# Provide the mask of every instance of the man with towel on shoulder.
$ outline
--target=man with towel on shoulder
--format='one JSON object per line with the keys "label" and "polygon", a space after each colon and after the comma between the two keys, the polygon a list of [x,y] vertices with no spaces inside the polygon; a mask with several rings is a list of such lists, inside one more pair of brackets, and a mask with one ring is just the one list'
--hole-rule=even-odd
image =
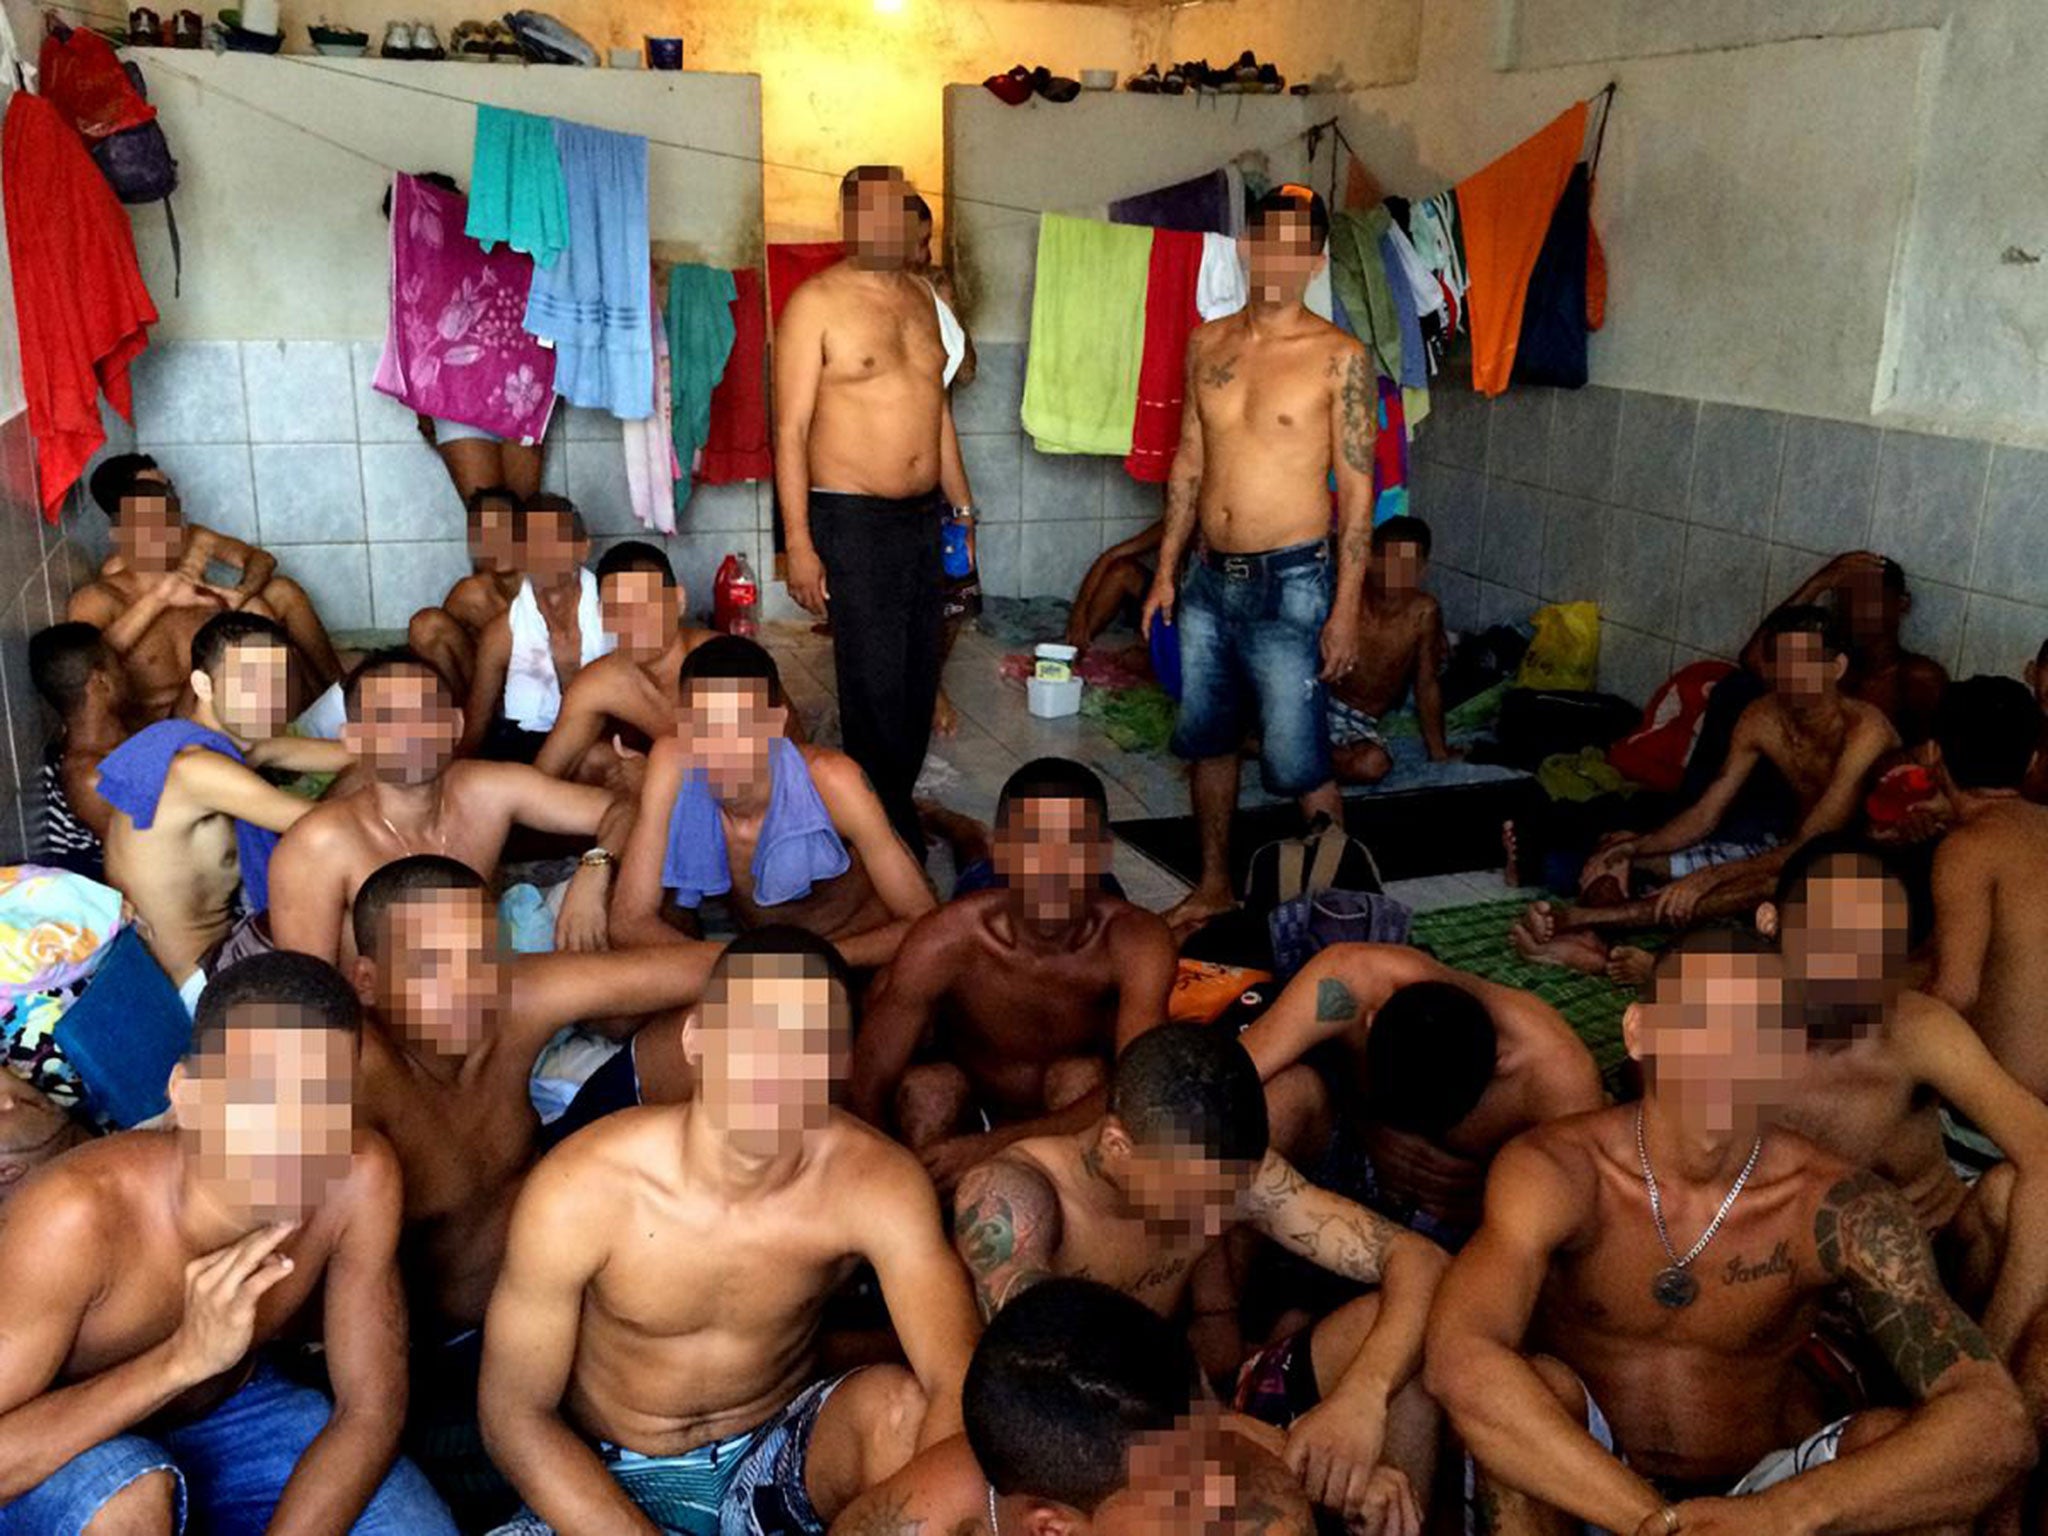
{"label": "man with towel on shoulder", "polygon": [[924,844],[912,793],[928,745],[943,660],[943,522],[948,515],[971,515],[971,495],[946,392],[965,356],[965,336],[929,283],[909,270],[916,249],[915,193],[897,167],[862,166],[848,173],[840,188],[849,257],[807,282],[790,296],[775,335],[776,488],[787,539],[787,583],[793,598],[815,614],[831,609],[838,696],[846,751],[869,776],[899,836],[920,859]]}
{"label": "man with towel on shoulder", "polygon": [[[1192,764],[1192,799],[1201,841],[1201,875],[1195,890],[1166,917],[1180,933],[1232,907],[1228,856],[1230,825],[1237,803],[1240,747],[1255,724],[1261,735],[1262,774],[1269,792],[1298,797],[1305,814],[1343,822],[1328,730],[1326,686],[1349,673],[1357,657],[1360,611],[1371,529],[1377,396],[1373,367],[1361,343],[1304,308],[1305,290],[1325,262],[1329,216],[1320,196],[1291,184],[1273,190],[1253,209],[1248,245],[1250,303],[1243,310],[1196,328],[1189,341],[1183,434],[1173,466],[1158,568],[1140,620],[1146,635],[1161,618],[1178,629],[1183,686],[1172,748]],[[1177,599],[1177,572],[1199,524],[1203,546]],[[1333,567],[1329,478],[1335,470],[1339,528]]]}

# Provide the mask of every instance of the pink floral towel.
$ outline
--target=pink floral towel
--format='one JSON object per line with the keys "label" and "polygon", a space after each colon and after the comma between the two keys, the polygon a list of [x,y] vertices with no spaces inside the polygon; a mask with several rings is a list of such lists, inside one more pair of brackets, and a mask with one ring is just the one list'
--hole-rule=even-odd
{"label": "pink floral towel", "polygon": [[385,345],[373,386],[420,413],[473,426],[507,439],[534,442],[544,436],[554,403],[555,356],[522,326],[533,269],[531,257],[502,246],[489,253],[464,233],[466,200],[403,173],[394,179],[392,211],[392,301]]}

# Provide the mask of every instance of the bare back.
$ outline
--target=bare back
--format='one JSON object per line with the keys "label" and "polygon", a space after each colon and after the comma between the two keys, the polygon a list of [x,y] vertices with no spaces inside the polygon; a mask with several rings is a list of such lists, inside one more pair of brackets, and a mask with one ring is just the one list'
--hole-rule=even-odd
{"label": "bare back", "polygon": [[2002,1067],[2037,1097],[2048,1099],[2048,1020],[2044,1020],[2040,1001],[2048,995],[2048,808],[2013,799],[1994,806],[1949,831],[1935,858],[1938,891],[1945,862],[1960,857],[1976,868],[1974,878],[1990,882],[1990,929],[1974,1004],[1963,1010]]}
{"label": "bare back", "polygon": [[810,484],[822,490],[898,498],[927,492],[939,479],[945,359],[931,287],[910,273],[870,273],[845,262],[811,278],[798,293],[818,309],[823,331],[823,357],[808,441]]}
{"label": "bare back", "polygon": [[[152,953],[174,982],[182,982],[234,927],[242,878],[235,819],[196,801],[180,790],[175,759],[150,828],[140,831],[126,814],[115,812],[105,842],[107,879],[129,899],[144,925]],[[193,746],[179,756],[207,750]]]}

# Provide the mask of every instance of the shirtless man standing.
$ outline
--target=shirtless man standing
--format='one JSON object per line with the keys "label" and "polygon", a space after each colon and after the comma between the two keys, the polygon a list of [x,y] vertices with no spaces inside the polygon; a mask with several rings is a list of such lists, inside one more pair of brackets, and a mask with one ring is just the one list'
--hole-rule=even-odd
{"label": "shirtless man standing", "polygon": [[786,536],[790,595],[814,614],[830,613],[845,752],[865,771],[898,834],[921,861],[923,839],[912,795],[928,747],[943,660],[942,525],[947,515],[972,517],[972,500],[947,393],[960,359],[948,357],[931,284],[907,269],[915,254],[914,193],[899,168],[864,166],[847,173],[839,191],[849,257],[798,287],[783,311],[774,342],[776,492]]}
{"label": "shirtless man standing", "polygon": [[408,626],[407,645],[442,673],[459,696],[467,696],[475,665],[477,645],[488,624],[508,609],[524,578],[519,537],[520,504],[512,490],[493,486],[473,491],[465,502],[467,539],[474,569],[451,588],[440,606],[416,611]]}
{"label": "shirtless man standing", "polygon": [[[946,1246],[934,1192],[910,1154],[829,1105],[851,1030],[845,970],[826,942],[782,926],[741,937],[719,959],[687,1045],[700,1081],[690,1104],[626,1110],[584,1130],[549,1155],[528,1179],[515,1210],[504,1270],[489,1306],[480,1404],[486,1441],[535,1514],[506,1530],[656,1534],[660,1530],[819,1533],[859,1492],[897,1471],[916,1449],[960,1430],[960,1387],[978,1328],[967,1283]],[[825,1301],[863,1259],[872,1264],[911,1368],[874,1366],[831,1381],[816,1378],[815,1344]]]}
{"label": "shirtless man standing", "polygon": [[[2035,1444],[2018,1391],[1976,1327],[1944,1291],[1911,1208],[1892,1186],[1769,1124],[1801,1069],[1800,1039],[1784,1026],[1782,969],[1751,937],[1717,930],[1686,936],[1665,951],[1624,1028],[1649,1082],[1645,1100],[1542,1125],[1503,1150],[1493,1164],[1482,1228],[1451,1266],[1430,1324],[1427,1377],[1478,1464],[1481,1529],[1524,1536],[1596,1527],[1625,1536],[1741,1536],[1815,1530],[1960,1533],[2034,1460]],[[1800,1366],[1824,1299],[1842,1289],[1914,1407],[1838,1415]]]}
{"label": "shirtless man standing", "polygon": [[1602,1081],[1590,1053],[1555,1009],[1532,994],[1457,971],[1408,946],[1344,943],[1324,948],[1239,1037],[1267,1086],[1276,1144],[1284,1154],[1335,1182],[1359,1181],[1345,1191],[1455,1251],[1477,1223],[1487,1166],[1504,1143],[1535,1125],[1603,1105]]}
{"label": "shirtless man standing", "polygon": [[1939,774],[1956,820],[1936,848],[1933,867],[1936,971],[1928,990],[1969,1019],[2003,1068],[2038,1098],[2048,1099],[2048,1027],[2044,1029],[2041,1002],[2048,993],[2048,809],[2023,799],[2019,790],[2034,755],[2039,714],[2026,688],[2008,678],[1977,677],[1951,686],[1938,716]]}
{"label": "shirtless man standing", "polygon": [[[1611,839],[1589,859],[1581,876],[1581,905],[1563,912],[1540,900],[1515,924],[1513,942],[1525,957],[1588,971],[1608,971],[1616,980],[1639,985],[1648,975],[1650,956],[1632,947],[1610,952],[1597,928],[1687,927],[1695,923],[1745,915],[1768,896],[1785,861],[1807,839],[1847,827],[1860,809],[1866,781],[1882,757],[1899,747],[1898,735],[1880,709],[1843,693],[1840,683],[1848,664],[1832,621],[1818,607],[1781,608],[1764,623],[1770,692],[1747,706],[1737,721],[1725,764],[1698,801],[1652,833]],[[1796,798],[1802,819],[1790,836],[1774,845],[1710,841],[1749,777],[1765,763],[1778,771]],[[1662,884],[1652,896],[1630,900],[1629,884],[1639,875]]]}
{"label": "shirtless man standing", "polygon": [[[1140,619],[1145,635],[1159,619],[1178,627],[1183,686],[1172,749],[1192,763],[1191,794],[1201,839],[1201,874],[1195,890],[1166,917],[1178,933],[1232,907],[1228,834],[1237,803],[1240,749],[1254,720],[1261,732],[1262,776],[1269,792],[1299,797],[1305,814],[1342,822],[1326,709],[1326,686],[1350,672],[1357,656],[1362,592],[1369,551],[1376,400],[1371,366],[1361,343],[1303,308],[1303,294],[1326,258],[1329,217],[1320,197],[1304,188],[1283,186],[1253,210],[1249,243],[1250,303],[1241,313],[1197,327],[1189,341],[1183,432],[1174,465],[1158,567]],[[1176,574],[1199,523],[1203,544],[1177,605]],[[1337,476],[1339,517],[1335,575],[1331,572],[1329,475]]]}
{"label": "shirtless man standing", "polygon": [[1401,1509],[1418,1520],[1431,1488],[1436,1412],[1419,1386],[1422,1333],[1444,1257],[1434,1244],[1308,1182],[1268,1148],[1265,1105],[1255,1070],[1241,1048],[1206,1025],[1164,1024],[1137,1039],[1115,1063],[1106,1116],[1081,1134],[1019,1142],[964,1177],[956,1204],[955,1245],[973,1277],[985,1314],[994,1315],[1026,1288],[1048,1277],[1083,1275],[1106,1282],[1170,1318],[1182,1309],[1197,1260],[1241,1223],[1327,1271],[1377,1289],[1252,1357],[1239,1375],[1239,1406],[1288,1430],[1287,1459],[1313,1499],[1377,1529]]}
{"label": "shirtless man standing", "polygon": [[[145,696],[165,714],[175,701],[176,684],[164,691],[186,649],[179,636],[180,621],[170,610],[183,607],[250,612],[279,619],[310,669],[306,697],[316,694],[340,677],[341,662],[311,600],[299,584],[276,573],[277,561],[270,552],[184,518],[175,488],[150,455],[132,454],[110,457],[95,470],[89,489],[114,529],[114,551],[102,565],[98,579],[73,595],[68,616],[98,625],[129,660]],[[167,621],[161,639],[149,634],[160,617]],[[183,578],[182,584],[163,580],[171,571]]]}
{"label": "shirtless man standing", "polygon": [[248,952],[267,947],[260,924],[270,905],[270,862],[279,837],[313,810],[313,803],[269,784],[249,762],[256,743],[277,737],[286,720],[292,648],[278,623],[252,614],[220,612],[194,636],[190,671],[193,717],[158,721],[110,751],[100,764],[99,793],[115,809],[106,840],[106,876],[132,903],[152,953],[174,983],[181,986]]}
{"label": "shirtless man standing", "polygon": [[752,641],[721,634],[694,649],[681,667],[678,729],[657,741],[649,757],[637,820],[622,865],[611,914],[613,942],[630,946],[692,942],[663,916],[666,895],[691,909],[708,896],[723,896],[742,930],[773,922],[796,926],[831,940],[851,965],[868,970],[892,959],[913,921],[935,908],[935,898],[856,763],[843,753],[781,739],[788,710],[772,657]]}
{"label": "shirtless man standing", "polygon": [[1373,558],[1359,610],[1357,659],[1351,671],[1329,684],[1334,766],[1340,783],[1372,784],[1386,777],[1394,765],[1378,729],[1379,718],[1399,707],[1413,688],[1421,733],[1431,762],[1446,762],[1453,755],[1445,740],[1440,673],[1448,654],[1441,611],[1437,598],[1421,588],[1431,549],[1431,532],[1421,519],[1401,515],[1373,528],[1371,543]]}
{"label": "shirtless man standing", "polygon": [[616,640],[616,649],[578,672],[565,690],[560,712],[533,766],[553,777],[600,783],[620,762],[610,743],[613,733],[623,731],[630,748],[643,754],[652,742],[675,732],[677,705],[676,682],[683,659],[714,634],[687,623],[686,596],[665,553],[652,544],[633,540],[608,550],[595,569],[605,632]]}
{"label": "shirtless man standing", "polygon": [[[390,1147],[354,1121],[358,1008],[333,969],[301,955],[261,955],[225,971],[200,1002],[191,1053],[170,1079],[174,1129],[122,1132],[73,1151],[24,1184],[0,1220],[0,1285],[9,1318],[0,1335],[0,1532],[8,1536],[172,1536],[189,1518],[212,1535],[454,1536],[456,1528],[418,1470],[394,1459],[406,1408],[405,1312],[396,1259],[402,1190]],[[260,1348],[308,1327],[323,1337],[333,1402],[260,1360]]]}
{"label": "shirtless man standing", "polygon": [[368,773],[367,784],[315,807],[278,846],[273,866],[272,928],[276,944],[344,964],[353,959],[354,941],[347,917],[356,892],[377,868],[407,854],[432,853],[456,858],[489,879],[514,825],[592,839],[561,902],[555,933],[558,949],[587,950],[604,947],[612,868],[632,823],[633,806],[599,788],[563,783],[522,764],[453,759],[462,719],[441,676],[411,652],[391,651],[369,657],[352,673],[344,689],[347,718],[340,740]]}
{"label": "shirtless man standing", "polygon": [[[1111,843],[1105,791],[1093,771],[1062,758],[1042,758],[1022,766],[1005,785],[998,805],[994,857],[998,888],[959,897],[916,922],[868,1000],[852,1063],[851,1108],[870,1124],[898,1131],[945,1194],[972,1165],[1025,1138],[1077,1133],[1101,1117],[1110,1062],[1131,1040],[1164,1020],[1175,971],[1175,945],[1162,919],[1102,890]],[[934,1059],[911,1065],[928,1040]]]}

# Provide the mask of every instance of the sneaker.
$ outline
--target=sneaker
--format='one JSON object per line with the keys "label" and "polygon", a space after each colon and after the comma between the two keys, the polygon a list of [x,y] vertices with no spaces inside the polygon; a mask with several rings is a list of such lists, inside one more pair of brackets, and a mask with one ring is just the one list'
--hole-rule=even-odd
{"label": "sneaker", "polygon": [[407,23],[393,20],[388,25],[380,50],[381,57],[392,59],[405,59],[413,57],[414,35],[412,27]]}
{"label": "sneaker", "polygon": [[177,12],[171,24],[171,47],[183,49],[198,49],[203,46],[204,32],[204,21],[198,12],[187,9]]}
{"label": "sneaker", "polygon": [[1159,88],[1162,93],[1175,96],[1185,93],[1188,83],[1183,64],[1173,64],[1163,75]]}
{"label": "sneaker", "polygon": [[1266,94],[1280,94],[1285,87],[1285,82],[1274,64],[1268,62],[1259,64],[1256,77],[1259,90]]}
{"label": "sneaker", "polygon": [[137,7],[129,12],[127,40],[130,46],[158,46],[162,39],[162,26],[157,12],[145,7]]}
{"label": "sneaker", "polygon": [[1052,75],[1048,67],[1040,66],[1031,74],[1031,85],[1038,95],[1052,103],[1067,103],[1077,98],[1080,92],[1080,85],[1077,80]]}
{"label": "sneaker", "polygon": [[436,29],[431,23],[415,23],[413,27],[413,50],[411,57],[421,60],[444,60],[447,54]]}
{"label": "sneaker", "polygon": [[1222,89],[1239,93],[1256,93],[1262,91],[1260,68],[1253,52],[1247,48],[1240,56],[1239,60],[1226,72],[1218,72],[1226,76],[1221,85]]}
{"label": "sneaker", "polygon": [[1162,90],[1161,76],[1156,63],[1148,63],[1144,70],[1127,81],[1125,89],[1132,93],[1155,94]]}

